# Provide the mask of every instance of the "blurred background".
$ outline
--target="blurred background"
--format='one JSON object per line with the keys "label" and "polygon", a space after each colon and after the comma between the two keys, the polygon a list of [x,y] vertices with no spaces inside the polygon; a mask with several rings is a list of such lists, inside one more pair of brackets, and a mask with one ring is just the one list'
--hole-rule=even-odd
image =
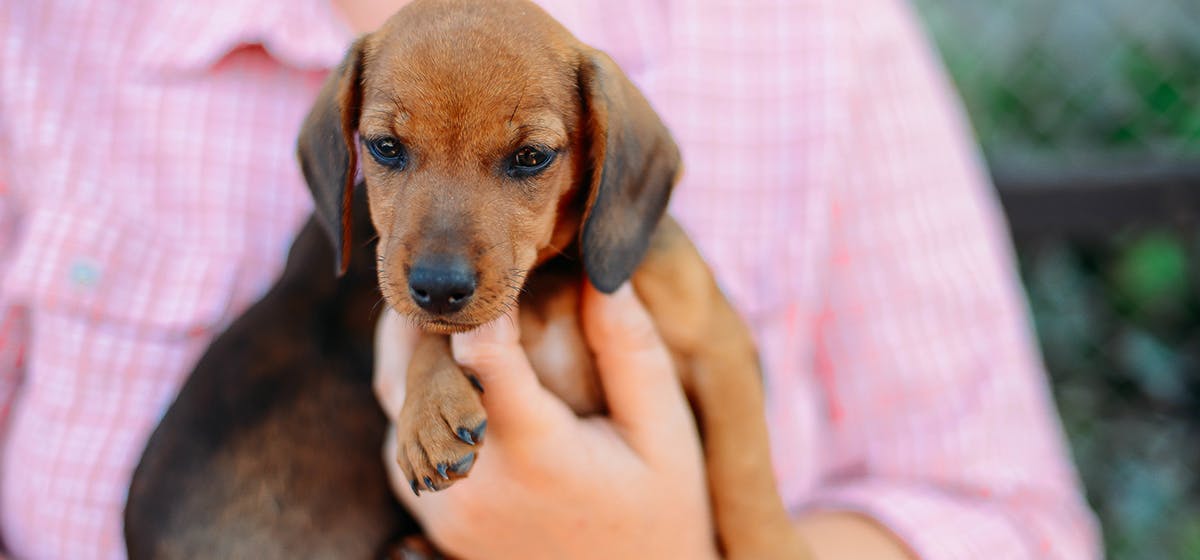
{"label": "blurred background", "polygon": [[1103,524],[1110,559],[1200,558],[1200,0],[913,0],[967,105],[1013,230],[1024,279],[1056,398],[1091,502]]}

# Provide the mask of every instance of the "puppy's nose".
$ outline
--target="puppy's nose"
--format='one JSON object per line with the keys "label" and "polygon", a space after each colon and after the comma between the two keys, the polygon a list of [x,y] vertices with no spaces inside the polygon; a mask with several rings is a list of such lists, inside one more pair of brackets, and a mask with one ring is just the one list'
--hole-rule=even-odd
{"label": "puppy's nose", "polygon": [[461,310],[469,301],[473,295],[476,287],[476,276],[474,271],[463,259],[434,259],[420,261],[410,269],[408,280],[410,297],[423,309],[434,314],[446,314]]}

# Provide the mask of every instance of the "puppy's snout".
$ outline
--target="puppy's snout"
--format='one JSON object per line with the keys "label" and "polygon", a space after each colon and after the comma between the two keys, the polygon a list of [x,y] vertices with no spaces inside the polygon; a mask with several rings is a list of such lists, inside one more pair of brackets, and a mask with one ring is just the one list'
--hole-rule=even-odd
{"label": "puppy's snout", "polygon": [[410,270],[408,279],[410,296],[417,305],[431,314],[447,314],[462,310],[474,294],[476,287],[476,274],[470,265],[461,258],[437,258],[419,261]]}

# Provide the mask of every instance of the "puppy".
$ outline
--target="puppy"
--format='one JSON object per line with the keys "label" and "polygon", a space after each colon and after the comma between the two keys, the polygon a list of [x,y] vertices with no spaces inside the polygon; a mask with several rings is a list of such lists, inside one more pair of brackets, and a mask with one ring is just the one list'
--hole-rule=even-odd
{"label": "puppy", "polygon": [[[313,223],[300,235],[279,285],[213,345],[152,438],[132,486],[126,525],[131,557],[345,557],[378,554],[390,539],[411,529],[411,522],[387,496],[378,459],[384,421],[370,397],[370,302],[379,295],[424,330],[407,373],[407,394],[397,424],[399,463],[414,492],[442,490],[466,475],[485,447],[486,414],[479,400],[480,385],[450,355],[447,335],[489,323],[519,301],[522,341],[544,384],[582,415],[603,412],[603,403],[576,313],[582,279],[609,293],[630,280],[670,350],[701,429],[719,544],[730,558],[797,558],[805,555],[780,499],[772,472],[756,352],[750,335],[684,233],[664,212],[681,167],[678,148],[653,109],[609,57],[579,42],[541,9],[527,0],[415,0],[377,31],[358,40],[326,83],[302,129],[298,156],[316,203],[316,220],[332,241],[333,251],[318,246]],[[374,268],[362,255],[363,231],[376,233]],[[331,256],[344,276],[338,283],[315,267]],[[365,187],[354,185],[360,161]]]}

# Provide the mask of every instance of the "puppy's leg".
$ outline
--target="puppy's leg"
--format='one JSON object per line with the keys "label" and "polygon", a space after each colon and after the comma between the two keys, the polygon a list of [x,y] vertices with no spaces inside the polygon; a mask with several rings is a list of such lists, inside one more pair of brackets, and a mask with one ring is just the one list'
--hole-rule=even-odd
{"label": "puppy's leg", "polygon": [[708,330],[713,344],[695,353],[690,359],[691,373],[689,392],[693,399],[704,438],[705,456],[716,525],[728,559],[797,559],[809,556],[779,496],[773,469],[758,358],[752,340],[728,302],[721,300],[714,311]]}
{"label": "puppy's leg", "polygon": [[717,532],[727,558],[739,560],[801,559],[810,557],[779,496],[771,460],[760,369],[755,345],[747,327],[720,291],[706,264],[680,228],[668,217],[658,228],[647,256],[633,277],[635,289],[655,320],[661,336],[674,353],[683,384],[694,409],[703,438],[711,498]]}
{"label": "puppy's leg", "polygon": [[453,481],[466,476],[476,459],[485,434],[486,416],[480,400],[478,384],[452,359],[448,336],[423,334],[417,342],[407,373],[405,400],[397,419],[398,462],[414,493],[424,490],[439,490],[449,487]]}

